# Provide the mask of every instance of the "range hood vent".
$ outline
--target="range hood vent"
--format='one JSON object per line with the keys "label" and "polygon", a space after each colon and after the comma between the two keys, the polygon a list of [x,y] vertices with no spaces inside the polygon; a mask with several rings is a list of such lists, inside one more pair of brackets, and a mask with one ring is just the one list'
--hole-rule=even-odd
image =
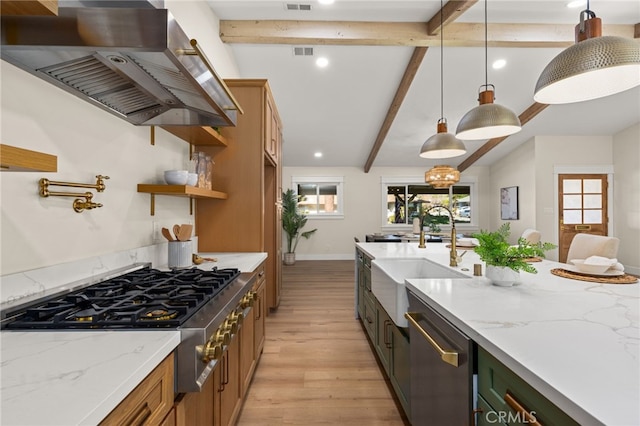
{"label": "range hood vent", "polygon": [[164,125],[235,126],[238,112],[243,112],[229,90],[210,64],[195,41],[188,38],[166,9],[109,7],[60,7],[58,16],[2,16],[2,43],[0,54],[2,59],[79,97],[135,125]]}

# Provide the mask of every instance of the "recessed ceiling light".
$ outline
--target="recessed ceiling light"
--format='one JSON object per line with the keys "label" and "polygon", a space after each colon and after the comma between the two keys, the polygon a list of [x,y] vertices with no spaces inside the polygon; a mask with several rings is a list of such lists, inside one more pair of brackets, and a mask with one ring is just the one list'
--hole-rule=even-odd
{"label": "recessed ceiling light", "polygon": [[319,57],[316,61],[316,65],[319,67],[323,68],[327,66],[329,62],[327,58],[323,57]]}
{"label": "recessed ceiling light", "polygon": [[584,0],[575,0],[567,3],[566,7],[569,8],[576,8],[581,7],[586,4],[586,1]]}
{"label": "recessed ceiling light", "polygon": [[321,4],[329,5],[334,3],[334,0],[319,0],[317,1]]}
{"label": "recessed ceiling light", "polygon": [[499,59],[495,61],[494,61],[492,65],[493,69],[500,69],[506,66],[506,60],[504,59]]}
{"label": "recessed ceiling light", "polygon": [[323,156],[322,152],[315,152],[314,155],[314,157],[319,158],[321,158]]}

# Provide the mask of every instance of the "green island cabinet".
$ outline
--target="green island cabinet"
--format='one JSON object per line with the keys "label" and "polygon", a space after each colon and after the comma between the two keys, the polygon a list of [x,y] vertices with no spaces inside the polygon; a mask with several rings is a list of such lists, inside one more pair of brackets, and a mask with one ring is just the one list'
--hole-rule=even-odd
{"label": "green island cabinet", "polygon": [[534,425],[577,426],[578,424],[559,408],[541,394],[530,385],[481,347],[478,347],[478,417],[477,422],[478,426],[501,425],[513,426],[518,425]]}
{"label": "green island cabinet", "polygon": [[356,255],[357,312],[376,355],[382,366],[407,417],[410,417],[410,351],[408,331],[399,327],[395,324],[371,291],[371,262],[372,258],[358,248]]}

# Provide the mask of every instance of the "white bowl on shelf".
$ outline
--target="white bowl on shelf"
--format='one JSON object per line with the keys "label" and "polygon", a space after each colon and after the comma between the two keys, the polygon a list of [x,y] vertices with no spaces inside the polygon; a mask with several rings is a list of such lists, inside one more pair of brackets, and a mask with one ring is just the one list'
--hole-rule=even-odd
{"label": "white bowl on shelf", "polygon": [[605,263],[597,264],[589,263],[585,263],[585,259],[573,259],[569,261],[576,267],[579,272],[590,274],[602,274],[609,269],[611,265]]}
{"label": "white bowl on shelf", "polygon": [[188,180],[188,170],[168,170],[164,172],[164,178],[166,183],[170,185],[186,185]]}
{"label": "white bowl on shelf", "polygon": [[198,180],[198,173],[188,173],[187,185],[191,186],[195,186],[197,184]]}

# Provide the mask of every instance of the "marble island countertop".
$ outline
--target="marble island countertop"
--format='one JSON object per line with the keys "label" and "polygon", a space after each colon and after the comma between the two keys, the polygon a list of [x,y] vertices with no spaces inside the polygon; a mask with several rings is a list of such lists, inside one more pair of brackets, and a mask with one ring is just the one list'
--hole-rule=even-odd
{"label": "marble island countertop", "polygon": [[[180,343],[180,332],[176,330],[86,331],[3,331],[0,335],[0,424],[9,426],[22,425],[96,425],[103,419]],[[204,257],[216,258],[217,262],[205,262],[197,267],[204,269],[219,268],[237,268],[244,272],[252,272],[267,258],[266,253],[199,253]],[[5,293],[11,290],[22,291],[21,285],[26,282],[39,290],[44,289],[45,278],[52,273],[47,268],[3,277],[2,289]],[[77,279],[79,267],[90,273],[102,272],[105,264],[121,266],[110,258],[108,263],[98,258],[55,268],[56,279],[64,283],[64,271],[69,270],[69,276]],[[156,261],[151,267],[162,269],[167,267]],[[126,262],[132,256],[122,258]]]}
{"label": "marble island countertop", "polygon": [[[545,260],[534,264],[538,274],[521,273],[522,282],[512,287],[495,287],[484,277],[472,277],[473,263],[482,263],[476,253],[469,251],[455,269],[469,275],[472,279],[406,279],[405,286],[568,414],[581,424],[604,424],[614,426],[640,425],[640,323],[639,318],[640,288],[638,284],[599,284],[563,278],[550,274],[551,269],[561,267],[560,263]],[[448,248],[441,244],[427,244],[427,249],[418,249],[416,243],[357,243],[358,247],[374,258],[425,258],[449,266]]]}

